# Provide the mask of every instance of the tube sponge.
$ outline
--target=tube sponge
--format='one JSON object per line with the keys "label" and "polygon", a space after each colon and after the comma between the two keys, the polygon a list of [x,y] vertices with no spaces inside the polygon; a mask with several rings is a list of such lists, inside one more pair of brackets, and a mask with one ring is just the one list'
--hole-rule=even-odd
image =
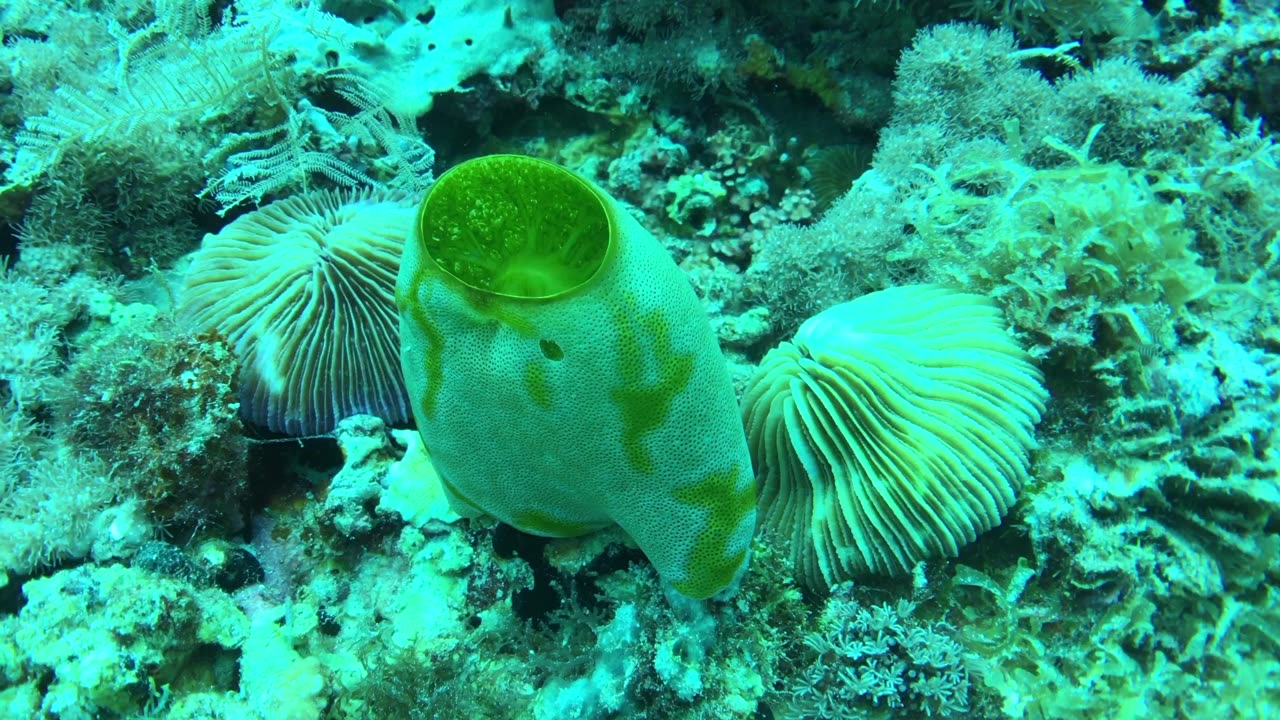
{"label": "tube sponge", "polygon": [[765,357],[745,392],[742,411],[752,456],[757,466],[762,530],[776,534],[790,549],[798,579],[812,587],[827,588],[863,573],[902,574],[922,559],[956,555],[961,547],[1001,521],[1027,474],[1028,454],[1034,443],[1033,432],[1047,398],[1039,372],[1003,327],[1000,311],[988,298],[921,284],[880,291],[831,308],[805,321],[792,342],[782,343]]}
{"label": "tube sponge", "polygon": [[580,535],[616,522],[637,542],[665,580],[688,597],[706,598],[727,587],[745,567],[755,519],[755,494],[749,457],[730,379],[716,340],[690,284],[656,240],[612,198],[582,178],[551,163],[526,157],[498,154],[467,161],[442,176],[424,200],[404,252],[396,293],[401,323],[401,358],[414,415],[426,448],[455,509],[463,515],[488,514],[523,531],[553,537]]}

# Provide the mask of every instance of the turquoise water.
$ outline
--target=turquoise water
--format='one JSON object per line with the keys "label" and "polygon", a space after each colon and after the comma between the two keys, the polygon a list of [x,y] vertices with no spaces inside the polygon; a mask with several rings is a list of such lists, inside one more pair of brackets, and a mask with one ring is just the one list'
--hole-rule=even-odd
{"label": "turquoise water", "polygon": [[1271,718],[1280,715],[1280,149],[1280,15],[1267,1],[1077,0],[654,3],[644,0],[63,1],[0,7],[0,253],[0,718],[780,718]]}

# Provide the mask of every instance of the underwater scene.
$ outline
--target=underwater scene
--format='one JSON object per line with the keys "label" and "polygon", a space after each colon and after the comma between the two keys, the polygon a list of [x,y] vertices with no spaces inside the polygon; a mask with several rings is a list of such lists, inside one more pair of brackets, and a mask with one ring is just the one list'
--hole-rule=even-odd
{"label": "underwater scene", "polygon": [[1276,0],[276,0],[4,0],[0,19],[0,720],[668,720],[1266,720],[1280,718],[1280,17]]}

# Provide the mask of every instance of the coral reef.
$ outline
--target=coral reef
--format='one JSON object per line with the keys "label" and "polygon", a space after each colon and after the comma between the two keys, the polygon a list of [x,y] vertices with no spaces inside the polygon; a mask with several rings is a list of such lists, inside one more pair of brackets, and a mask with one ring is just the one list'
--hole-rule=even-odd
{"label": "coral reef", "polygon": [[[655,0],[122,0],[103,2],[0,3],[0,716],[34,720],[227,720],[815,718],[1275,718],[1280,710],[1280,205],[1280,15],[1264,0],[928,0],[659,2]],[[851,566],[821,582],[769,528],[741,541],[741,576],[708,601],[682,596],[627,533],[616,528],[565,538],[534,537],[475,511],[455,468],[486,457],[482,480],[524,467],[487,508],[535,497],[591,507],[573,517],[614,518],[599,507],[653,479],[601,472],[602,500],[562,458],[607,436],[605,422],[579,421],[569,441],[502,400],[519,390],[548,401],[536,372],[477,384],[446,421],[485,406],[489,429],[444,448],[441,430],[403,411],[399,323],[391,290],[414,209],[450,168],[492,154],[530,155],[564,167],[609,200],[611,227],[653,236],[652,257],[673,260],[667,293],[639,280],[632,292],[684,297],[705,333],[709,367],[726,361],[725,404],[687,403],[690,419],[659,448],[638,442],[632,456],[669,466],[701,445],[775,345],[825,310],[878,291],[928,283],[984,300],[997,340],[962,352],[874,353],[883,393],[817,393],[814,374],[789,373],[764,414],[803,437],[797,452],[754,457],[757,488],[773,474],[814,479],[833,458],[877,492],[833,477],[811,484],[817,501],[839,508],[830,564]],[[879,577],[851,567],[871,497],[887,498],[882,527],[899,548],[955,505],[876,478],[931,456],[905,450],[920,412],[991,406],[991,388],[936,381],[972,373],[991,346],[1026,348],[1050,395],[1040,422],[1005,467],[1022,487],[978,508],[984,529]],[[235,273],[259,280],[231,293],[228,269],[193,252],[286,206]],[[502,302],[474,294],[456,303],[481,329],[521,325]],[[672,328],[658,317],[617,311],[592,352],[639,328],[658,337]],[[843,345],[869,348],[866,331],[911,309],[895,306],[835,323]],[[548,365],[575,363],[581,348],[516,333],[513,346]],[[612,400],[612,368],[555,387],[560,398]],[[678,352],[631,377],[640,388],[680,372]],[[358,213],[360,239],[333,244],[336,212]],[[696,540],[697,527],[636,501],[630,507]],[[503,349],[480,344],[462,354],[473,367],[499,367]],[[830,342],[790,346],[795,362],[817,369]],[[460,238],[453,268],[497,265]],[[513,217],[536,216],[531,190],[504,196]],[[200,279],[219,322],[187,312]],[[519,234],[530,248],[580,248],[557,233],[543,243]],[[420,342],[426,351],[461,347],[456,333]],[[641,418],[663,408],[617,390]],[[291,314],[266,315],[264,302],[293,296]],[[951,330],[946,312],[930,310],[919,326]],[[780,520],[816,530],[785,506]],[[365,262],[336,263],[349,244]],[[277,392],[275,415],[255,399]],[[964,424],[931,420],[935,435]]]}

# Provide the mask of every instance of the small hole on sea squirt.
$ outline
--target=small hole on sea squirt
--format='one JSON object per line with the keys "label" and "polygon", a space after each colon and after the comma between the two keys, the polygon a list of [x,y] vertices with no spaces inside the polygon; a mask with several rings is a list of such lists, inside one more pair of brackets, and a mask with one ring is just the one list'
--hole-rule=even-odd
{"label": "small hole on sea squirt", "polygon": [[558,344],[551,340],[541,339],[539,342],[539,346],[542,353],[548,360],[558,361],[562,359],[564,355],[563,351]]}

